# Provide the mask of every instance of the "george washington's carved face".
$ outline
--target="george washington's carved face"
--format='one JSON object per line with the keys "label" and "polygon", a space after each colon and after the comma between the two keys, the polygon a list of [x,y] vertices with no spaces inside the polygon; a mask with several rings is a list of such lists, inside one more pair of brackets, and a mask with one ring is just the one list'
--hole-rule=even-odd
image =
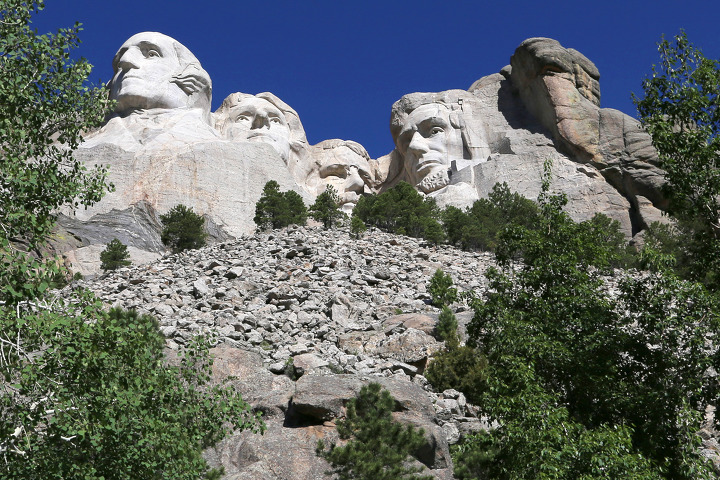
{"label": "george washington's carved face", "polygon": [[133,36],[120,47],[113,60],[114,75],[110,85],[110,98],[117,101],[115,111],[123,116],[135,110],[160,108],[169,109],[192,106],[209,109],[211,87],[209,77],[189,50],[170,37],[156,32],[143,32]]}
{"label": "george washington's carved face", "polygon": [[426,193],[442,188],[449,182],[448,171],[453,159],[462,158],[463,146],[461,131],[452,125],[450,119],[450,111],[443,105],[435,103],[421,105],[412,111],[404,121],[396,142],[396,146],[403,157],[406,171],[409,177],[416,186]]}

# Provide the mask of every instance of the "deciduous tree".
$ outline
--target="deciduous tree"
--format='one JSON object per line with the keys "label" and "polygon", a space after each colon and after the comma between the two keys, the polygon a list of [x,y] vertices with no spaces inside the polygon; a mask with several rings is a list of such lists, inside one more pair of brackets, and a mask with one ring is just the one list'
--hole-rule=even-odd
{"label": "deciduous tree", "polygon": [[643,98],[634,98],[643,125],[651,135],[653,143],[659,154],[660,166],[665,170],[667,183],[665,191],[670,200],[669,213],[678,220],[688,264],[681,269],[694,279],[700,280],[716,289],[720,286],[720,220],[720,106],[720,60],[706,58],[699,49],[693,46],[684,32],[669,41],[663,38],[659,44],[660,62],[653,69],[651,77],[643,81]]}

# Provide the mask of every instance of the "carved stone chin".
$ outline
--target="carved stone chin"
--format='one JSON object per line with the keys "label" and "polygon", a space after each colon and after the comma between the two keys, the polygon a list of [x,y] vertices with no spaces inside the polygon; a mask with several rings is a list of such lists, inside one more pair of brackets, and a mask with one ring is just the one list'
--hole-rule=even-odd
{"label": "carved stone chin", "polygon": [[425,176],[416,187],[424,193],[430,193],[449,185],[450,181],[448,170],[439,170]]}

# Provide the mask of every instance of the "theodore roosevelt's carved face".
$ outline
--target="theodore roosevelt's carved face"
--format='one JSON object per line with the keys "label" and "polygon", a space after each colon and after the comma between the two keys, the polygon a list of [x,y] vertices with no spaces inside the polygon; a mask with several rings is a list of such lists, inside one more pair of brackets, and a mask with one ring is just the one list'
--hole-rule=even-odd
{"label": "theodore roosevelt's carved face", "polygon": [[209,77],[189,50],[170,37],[156,32],[143,32],[133,36],[120,47],[113,60],[114,75],[110,85],[110,98],[117,101],[116,112],[123,115],[135,110],[160,108],[167,109],[191,106],[201,106],[209,111],[210,81]]}
{"label": "theodore roosevelt's carved face", "polygon": [[231,107],[227,114],[229,122],[225,127],[225,134],[227,138],[234,140],[244,140],[268,143],[280,154],[283,160],[287,161],[290,149],[290,129],[283,113],[274,105],[265,99],[254,97],[248,97]]}
{"label": "theodore roosevelt's carved face", "polygon": [[463,146],[461,131],[452,125],[450,119],[450,111],[443,105],[435,103],[421,105],[412,111],[404,121],[396,141],[396,145],[404,160],[404,165],[409,178],[418,188],[427,193],[438,189],[448,184],[449,180],[448,173],[452,159],[457,158],[462,158]]}

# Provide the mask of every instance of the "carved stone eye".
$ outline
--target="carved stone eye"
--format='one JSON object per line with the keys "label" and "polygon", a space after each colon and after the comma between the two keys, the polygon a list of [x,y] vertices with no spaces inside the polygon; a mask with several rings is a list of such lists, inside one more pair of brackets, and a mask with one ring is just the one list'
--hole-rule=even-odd
{"label": "carved stone eye", "polygon": [[157,57],[161,57],[160,53],[157,50],[153,49],[149,49],[146,55],[148,58]]}

